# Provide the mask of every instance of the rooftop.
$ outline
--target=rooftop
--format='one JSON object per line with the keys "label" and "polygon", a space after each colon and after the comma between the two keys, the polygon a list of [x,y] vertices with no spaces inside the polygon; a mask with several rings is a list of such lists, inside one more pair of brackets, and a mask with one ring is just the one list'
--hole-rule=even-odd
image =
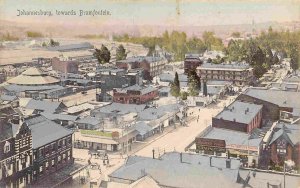
{"label": "rooftop", "polygon": [[300,129],[298,125],[291,124],[285,123],[278,123],[274,129],[274,134],[273,132],[272,138],[269,144],[271,144],[276,141],[276,140],[280,138],[284,138],[287,141],[293,146],[300,142],[300,136],[299,138],[300,133]]}
{"label": "rooftop", "polygon": [[259,105],[248,103],[243,102],[239,101],[236,101],[232,103],[226,108],[218,114],[215,118],[220,119],[222,119],[230,121],[235,121],[240,123],[249,124],[258,113],[263,107],[263,105]]}
{"label": "rooftop", "polygon": [[87,42],[82,42],[84,43],[74,44],[62,45],[54,47],[48,47],[48,50],[53,51],[70,51],[80,49],[93,49],[94,47],[94,46]]}
{"label": "rooftop", "polygon": [[123,115],[134,112],[135,113],[137,113],[143,111],[146,107],[146,105],[142,104],[141,105],[131,104],[130,104],[113,103],[103,106],[100,107],[93,110],[92,109],[91,115],[95,115],[99,113],[114,114]]}
{"label": "rooftop", "polygon": [[22,73],[22,74],[15,77],[7,81],[7,83],[11,84],[22,85],[45,85],[56,84],[60,82],[60,80],[48,75],[40,68],[36,67],[31,67]]}
{"label": "rooftop", "polygon": [[26,104],[25,108],[30,109],[44,110],[42,111],[53,113],[59,109],[59,108],[64,106],[62,102],[56,102],[44,100],[38,100],[30,99],[28,103]]}
{"label": "rooftop", "polygon": [[[231,159],[231,168],[224,168],[227,159],[213,157],[211,158],[212,166],[210,166],[210,156],[205,156],[182,153],[182,162],[180,162],[180,154],[176,152],[168,153],[162,156],[161,160],[144,157],[134,156],[129,157],[125,165],[124,165],[108,176],[110,177],[134,181],[138,180],[146,174],[151,176],[160,186],[171,187],[187,187],[191,188],[206,187],[218,187],[221,183],[223,187],[237,187],[236,183],[238,175],[239,160]],[[214,180],[218,178],[218,182]]]}
{"label": "rooftop", "polygon": [[30,119],[25,120],[31,130],[32,134],[32,139],[33,149],[36,149],[42,146],[50,143],[59,139],[67,136],[72,134],[73,132],[57,124],[50,120],[49,120],[42,116],[37,116]]}
{"label": "rooftop", "polygon": [[249,69],[250,67],[250,65],[246,63],[224,63],[218,64],[208,63],[204,63],[200,66],[196,68],[199,69],[206,69],[221,70],[225,69],[232,70],[240,70]]}
{"label": "rooftop", "polygon": [[254,136],[254,138],[246,133],[226,129],[216,128],[212,128],[209,132],[202,136],[199,136],[203,138],[216,139],[225,140],[226,145],[248,145],[248,138],[250,138],[249,141],[249,146],[256,147],[258,148],[259,147],[261,142],[262,142],[262,137],[260,137]]}
{"label": "rooftop", "polygon": [[121,63],[126,63],[141,62],[145,61],[149,63],[157,62],[163,60],[163,58],[161,57],[145,56],[138,56],[134,57],[130,57],[124,60],[117,61]]}
{"label": "rooftop", "polygon": [[151,86],[146,86],[132,85],[134,86],[130,86],[125,88],[115,88],[114,90],[119,93],[127,93],[129,91],[140,91],[142,95],[152,92],[157,90],[158,89]]}
{"label": "rooftop", "polygon": [[278,105],[279,107],[283,107],[300,108],[300,92],[285,91],[279,90],[271,90],[263,88],[248,88],[242,93],[245,95],[251,96],[251,97],[255,98],[272,103]]}

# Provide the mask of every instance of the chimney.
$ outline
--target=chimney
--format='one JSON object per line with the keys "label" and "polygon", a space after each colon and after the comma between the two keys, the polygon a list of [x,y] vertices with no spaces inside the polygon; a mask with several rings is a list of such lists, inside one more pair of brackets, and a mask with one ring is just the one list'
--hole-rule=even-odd
{"label": "chimney", "polygon": [[212,156],[209,157],[210,163],[210,167],[212,167]]}
{"label": "chimney", "polygon": [[231,160],[232,159],[228,158],[226,160],[226,168],[230,168],[229,169],[231,168]]}

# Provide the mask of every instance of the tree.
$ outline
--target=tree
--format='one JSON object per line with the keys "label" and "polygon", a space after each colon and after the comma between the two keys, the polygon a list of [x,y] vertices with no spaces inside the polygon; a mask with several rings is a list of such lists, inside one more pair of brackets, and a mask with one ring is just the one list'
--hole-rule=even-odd
{"label": "tree", "polygon": [[94,54],[94,55],[97,59],[100,64],[109,63],[111,57],[110,52],[107,47],[102,44],[101,49],[97,49],[96,47]]}
{"label": "tree", "polygon": [[230,35],[235,38],[239,38],[241,36],[240,32],[234,32]]}
{"label": "tree", "polygon": [[171,95],[175,97],[179,97],[180,95],[180,84],[178,74],[176,71],[175,76],[173,83],[171,85]]}
{"label": "tree", "polygon": [[188,93],[184,91],[185,92],[181,92],[181,98],[182,100],[186,100],[188,95]]}
{"label": "tree", "polygon": [[52,40],[54,39],[50,39],[50,41],[49,45],[52,47],[59,46],[61,44],[57,41]]}
{"label": "tree", "polygon": [[127,55],[126,51],[123,45],[119,45],[117,49],[116,50],[116,59],[117,61],[126,59]]}
{"label": "tree", "polygon": [[201,90],[201,83],[200,78],[197,74],[195,69],[194,69],[190,71],[189,71],[188,75],[188,79],[189,93],[192,96],[196,96],[198,95],[200,90]]}
{"label": "tree", "polygon": [[206,96],[208,95],[207,89],[207,85],[206,81],[204,81],[203,86],[203,95]]}

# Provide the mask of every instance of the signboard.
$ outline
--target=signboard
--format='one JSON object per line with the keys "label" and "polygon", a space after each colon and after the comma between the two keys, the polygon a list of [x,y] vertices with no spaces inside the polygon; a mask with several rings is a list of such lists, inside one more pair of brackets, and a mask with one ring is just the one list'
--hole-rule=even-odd
{"label": "signboard", "polygon": [[204,138],[196,138],[195,141],[196,145],[196,149],[199,150],[209,151],[226,152],[226,145],[225,140],[214,139]]}

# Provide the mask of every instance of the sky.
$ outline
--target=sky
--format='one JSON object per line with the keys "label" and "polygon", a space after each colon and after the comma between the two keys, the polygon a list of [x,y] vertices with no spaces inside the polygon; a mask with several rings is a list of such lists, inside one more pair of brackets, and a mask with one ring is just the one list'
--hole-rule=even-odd
{"label": "sky", "polygon": [[[166,25],[170,26],[174,25],[185,26],[192,25],[196,26],[219,25],[244,24],[251,24],[252,22],[259,23],[274,21],[280,22],[293,21],[300,21],[300,0],[209,0],[155,0],[79,0],[0,0],[0,19],[19,22],[54,23],[75,24],[85,24],[130,25]],[[65,10],[63,11],[73,10],[77,12],[80,10],[95,10],[107,10],[111,12],[111,16],[61,16],[55,15],[56,10]],[[55,14],[53,16],[17,16],[18,10],[23,10],[27,11],[38,10],[51,10]]]}

